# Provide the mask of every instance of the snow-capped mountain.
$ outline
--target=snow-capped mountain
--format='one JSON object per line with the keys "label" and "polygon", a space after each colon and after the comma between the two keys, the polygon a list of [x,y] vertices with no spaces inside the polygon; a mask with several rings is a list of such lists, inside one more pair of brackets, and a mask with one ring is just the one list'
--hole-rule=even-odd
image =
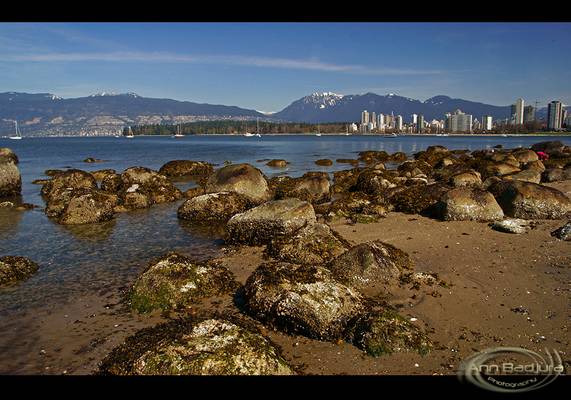
{"label": "snow-capped mountain", "polygon": [[273,117],[289,121],[314,123],[319,122],[344,122],[359,121],[363,110],[377,113],[402,115],[405,121],[409,121],[412,114],[423,114],[426,120],[443,119],[445,114],[459,109],[466,113],[472,114],[479,119],[484,115],[491,115],[495,118],[504,118],[508,116],[510,111],[510,106],[497,106],[460,99],[454,99],[448,96],[440,95],[428,99],[424,102],[392,93],[383,96],[373,93],[368,93],[360,95],[342,95],[326,92],[324,93],[314,93],[295,101],[281,111],[273,114]]}

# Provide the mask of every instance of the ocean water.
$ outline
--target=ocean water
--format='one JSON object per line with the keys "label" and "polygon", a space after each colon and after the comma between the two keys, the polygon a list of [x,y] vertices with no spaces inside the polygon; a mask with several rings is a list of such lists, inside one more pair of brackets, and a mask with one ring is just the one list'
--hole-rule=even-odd
{"label": "ocean water", "polygon": [[[138,137],[131,139],[109,137],[89,138],[31,138],[18,141],[0,139],[0,147],[11,147],[19,157],[23,185],[22,189],[23,201],[41,206],[31,211],[19,212],[0,210],[0,256],[9,255],[26,256],[40,264],[40,270],[28,280],[14,286],[0,288],[0,350],[13,340],[14,326],[9,334],[3,330],[4,323],[15,315],[70,301],[79,296],[113,291],[125,287],[152,259],[170,251],[177,251],[196,258],[206,258],[216,254],[223,245],[220,229],[200,227],[177,219],[176,210],[183,200],[174,203],[158,205],[149,209],[118,214],[115,220],[100,224],[77,226],[61,226],[47,218],[43,212],[44,203],[40,195],[41,186],[32,184],[33,179],[44,178],[45,169],[79,168],[88,171],[111,168],[119,172],[131,166],[143,166],[158,170],[166,162],[177,159],[201,160],[221,165],[226,161],[237,163],[247,162],[259,168],[269,177],[282,174],[298,177],[309,170],[331,172],[351,167],[346,164],[335,163],[330,167],[320,167],[313,163],[319,158],[357,158],[357,153],[366,150],[384,150],[390,153],[401,151],[410,155],[431,145],[441,144],[451,149],[482,149],[501,144],[508,148],[526,147],[536,142],[555,139],[546,136],[488,137],[450,136],[446,137],[424,136],[407,136],[392,138],[377,136],[292,136],[253,137],[233,136],[191,136],[179,139],[168,137]],[[267,167],[264,161],[275,158],[285,159],[290,162],[287,168],[279,169]],[[180,180],[174,183],[183,190],[193,186],[193,181]],[[90,164],[82,162],[87,157],[101,158],[105,162]],[[567,145],[571,145],[571,137],[556,137]],[[0,372],[2,363],[2,356],[0,351]]]}

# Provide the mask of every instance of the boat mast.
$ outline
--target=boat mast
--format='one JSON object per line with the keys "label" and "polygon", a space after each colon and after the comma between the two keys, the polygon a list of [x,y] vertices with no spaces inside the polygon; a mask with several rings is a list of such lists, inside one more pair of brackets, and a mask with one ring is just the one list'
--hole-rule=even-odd
{"label": "boat mast", "polygon": [[257,117],[257,134],[259,134],[259,117]]}

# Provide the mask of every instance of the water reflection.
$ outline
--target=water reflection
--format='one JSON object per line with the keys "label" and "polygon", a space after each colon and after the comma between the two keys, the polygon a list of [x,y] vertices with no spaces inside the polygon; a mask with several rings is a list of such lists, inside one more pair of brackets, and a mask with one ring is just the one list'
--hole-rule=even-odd
{"label": "water reflection", "polygon": [[19,211],[12,208],[6,208],[0,207],[0,240],[8,238],[16,233],[21,222],[23,217],[23,214],[27,211]]}
{"label": "water reflection", "polygon": [[181,229],[185,232],[191,237],[196,239],[197,238],[208,240],[214,240],[217,244],[221,245],[225,244],[223,239],[226,233],[225,223],[197,223],[192,221],[182,220],[179,219],[178,222]]}
{"label": "water reflection", "polygon": [[113,218],[112,220],[100,223],[76,225],[59,225],[63,230],[71,234],[76,239],[83,241],[87,241],[96,242],[108,239],[112,234],[117,221]]}

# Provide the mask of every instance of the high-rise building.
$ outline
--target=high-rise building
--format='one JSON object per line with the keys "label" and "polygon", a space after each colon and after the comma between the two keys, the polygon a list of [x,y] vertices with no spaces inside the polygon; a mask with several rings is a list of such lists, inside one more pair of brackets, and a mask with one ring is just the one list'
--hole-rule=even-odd
{"label": "high-rise building", "polygon": [[484,131],[488,131],[492,130],[493,126],[493,120],[492,116],[487,115],[482,118],[482,128]]}
{"label": "high-rise building", "polygon": [[535,121],[535,107],[530,105],[529,106],[525,106],[524,109],[523,122],[526,123],[532,122]]}
{"label": "high-rise building", "polygon": [[417,114],[412,114],[412,124],[417,124],[417,120],[418,116]]}
{"label": "high-rise building", "polygon": [[514,120],[515,125],[523,125],[524,119],[524,100],[521,98],[519,98],[514,105],[515,107],[515,122]]}
{"label": "high-rise building", "polygon": [[561,129],[562,125],[562,103],[558,101],[553,101],[548,104],[548,118],[547,125],[548,129],[553,130],[557,130]]}
{"label": "high-rise building", "polygon": [[372,112],[370,113],[369,122],[373,124],[373,128],[374,130],[377,126],[376,112]]}
{"label": "high-rise building", "polygon": [[417,116],[417,127],[416,129],[417,133],[423,133],[424,127],[424,116],[421,114]]}
{"label": "high-rise building", "polygon": [[401,131],[403,127],[403,119],[401,115],[397,115],[395,118],[395,128],[397,131]]}
{"label": "high-rise building", "polygon": [[377,129],[383,130],[385,127],[385,122],[384,113],[383,115],[382,113],[377,116]]}
{"label": "high-rise building", "polygon": [[361,124],[363,125],[367,125],[369,122],[369,117],[370,117],[368,112],[366,111],[368,110],[364,110],[362,113],[361,120]]}
{"label": "high-rise building", "polygon": [[445,129],[451,132],[472,132],[472,115],[463,113],[461,110],[457,110],[451,114],[447,114],[446,125]]}

